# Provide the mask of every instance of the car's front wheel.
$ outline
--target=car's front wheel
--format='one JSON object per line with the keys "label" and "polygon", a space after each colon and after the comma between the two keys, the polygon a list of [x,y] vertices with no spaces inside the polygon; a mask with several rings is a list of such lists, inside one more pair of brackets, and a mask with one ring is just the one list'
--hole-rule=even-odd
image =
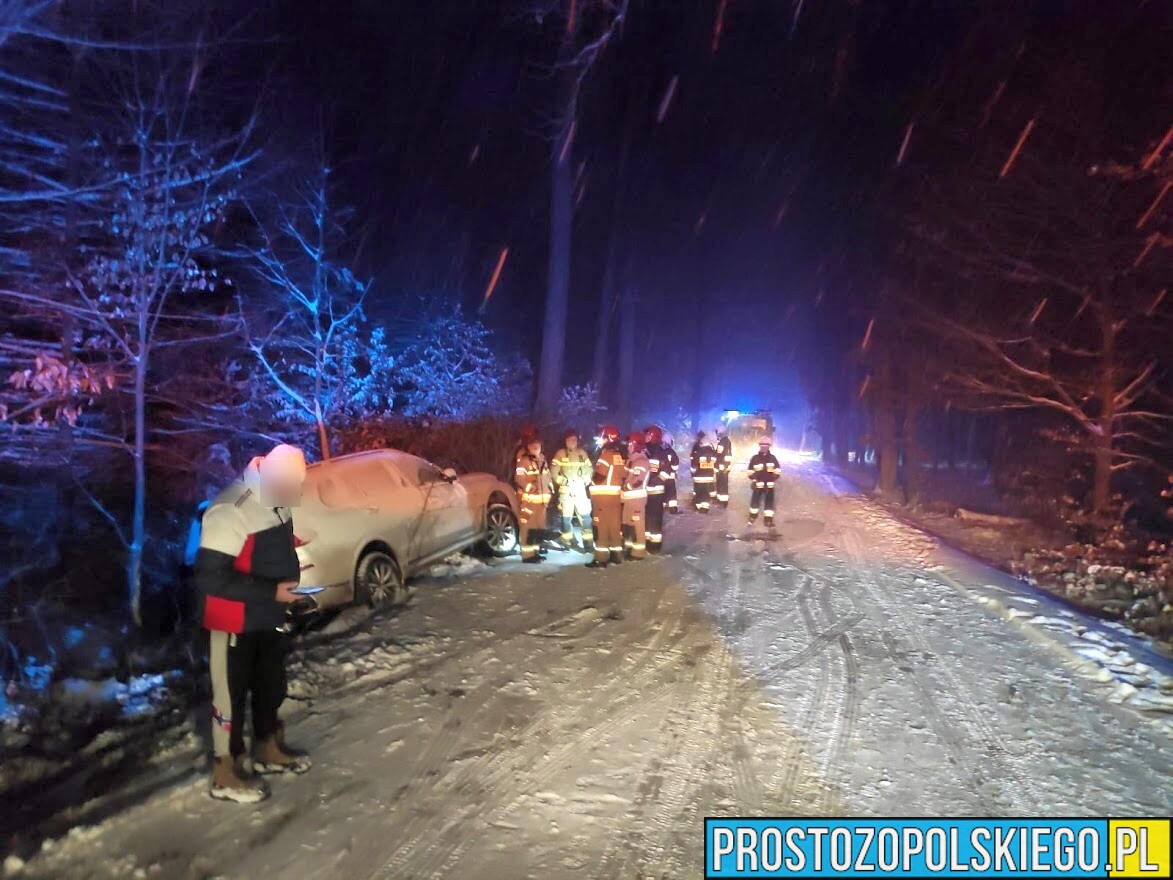
{"label": "car's front wheel", "polygon": [[486,529],[485,536],[480,545],[484,553],[499,558],[505,557],[518,548],[519,534],[519,526],[517,517],[511,507],[505,503],[497,502],[490,504],[486,512]]}
{"label": "car's front wheel", "polygon": [[365,604],[377,609],[406,603],[410,594],[404,582],[400,568],[394,557],[385,551],[375,549],[364,554],[357,567],[355,578],[355,604]]}

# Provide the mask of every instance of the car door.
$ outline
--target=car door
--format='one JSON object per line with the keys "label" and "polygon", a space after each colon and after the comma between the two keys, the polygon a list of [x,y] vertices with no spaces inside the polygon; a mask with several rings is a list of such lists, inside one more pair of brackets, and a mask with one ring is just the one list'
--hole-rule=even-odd
{"label": "car door", "polygon": [[473,531],[465,488],[451,479],[439,468],[425,460],[413,457],[404,457],[399,466],[414,471],[423,506],[423,525],[422,532],[426,537],[424,550],[420,555],[435,553],[468,539]]}

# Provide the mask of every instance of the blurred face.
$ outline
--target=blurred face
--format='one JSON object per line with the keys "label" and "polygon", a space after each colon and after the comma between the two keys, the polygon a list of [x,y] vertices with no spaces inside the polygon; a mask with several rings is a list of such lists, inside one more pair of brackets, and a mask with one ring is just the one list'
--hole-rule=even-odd
{"label": "blurred face", "polygon": [[537,455],[541,453],[542,449],[542,444],[540,440],[536,440],[528,444],[527,449],[531,455]]}
{"label": "blurred face", "polygon": [[304,477],[296,474],[267,472],[262,464],[261,470],[260,491],[260,501],[264,506],[273,507],[295,507],[300,505],[303,491]]}
{"label": "blurred face", "polygon": [[771,447],[767,444],[761,444],[760,449],[761,453],[766,454],[770,452]]}
{"label": "blurred face", "polygon": [[579,440],[577,436],[569,436],[565,439],[566,447],[567,449],[572,451],[578,448],[579,444]]}

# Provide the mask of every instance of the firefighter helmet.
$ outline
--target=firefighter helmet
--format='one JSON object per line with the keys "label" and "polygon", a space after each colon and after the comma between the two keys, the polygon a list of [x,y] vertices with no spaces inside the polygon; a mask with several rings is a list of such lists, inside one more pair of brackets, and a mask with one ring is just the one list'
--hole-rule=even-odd
{"label": "firefighter helmet", "polygon": [[628,442],[629,450],[633,452],[642,452],[645,447],[645,435],[639,432],[631,432],[628,437]]}
{"label": "firefighter helmet", "polygon": [[663,442],[664,436],[664,431],[658,426],[654,425],[650,425],[644,430],[645,438],[651,443],[659,443]]}
{"label": "firefighter helmet", "polygon": [[572,428],[568,428],[564,431],[562,436],[565,441],[571,438],[580,439],[580,434],[576,429]]}
{"label": "firefighter helmet", "polygon": [[600,431],[600,436],[605,443],[618,441],[620,434],[618,427],[611,424],[603,426]]}

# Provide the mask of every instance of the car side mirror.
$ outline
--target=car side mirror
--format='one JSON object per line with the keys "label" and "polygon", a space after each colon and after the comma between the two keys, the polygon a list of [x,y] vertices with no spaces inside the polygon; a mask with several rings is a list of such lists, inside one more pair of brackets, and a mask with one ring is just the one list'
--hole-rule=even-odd
{"label": "car side mirror", "polygon": [[458,474],[456,470],[452,468],[444,468],[443,473],[448,482],[455,482],[458,478]]}

